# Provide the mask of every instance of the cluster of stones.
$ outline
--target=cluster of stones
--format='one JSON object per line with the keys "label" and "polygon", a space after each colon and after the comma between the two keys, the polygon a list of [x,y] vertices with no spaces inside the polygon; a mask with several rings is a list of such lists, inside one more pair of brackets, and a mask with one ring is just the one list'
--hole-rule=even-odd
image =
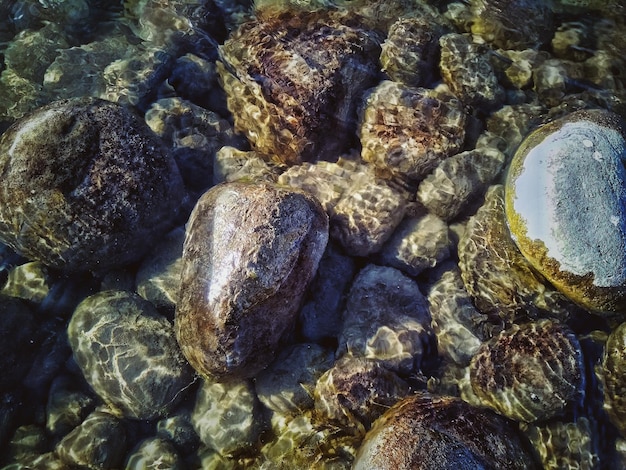
{"label": "cluster of stones", "polygon": [[[417,1],[259,1],[250,13],[237,2],[127,2],[125,14],[111,7],[113,28],[94,25],[94,4],[22,0],[8,7],[1,3],[0,38],[9,35],[0,82],[0,234],[2,269],[12,266],[0,294],[1,325],[0,444],[7,462],[31,468],[416,468],[553,468],[566,462],[583,467],[623,459],[626,322],[625,193],[626,132],[619,115],[601,108],[621,110],[623,25],[599,2],[574,2],[583,13],[604,9],[605,29],[581,23],[554,24],[553,10],[538,0],[473,0],[435,8]],[[613,426],[619,436],[600,449],[593,437],[601,426]],[[586,90],[578,79],[587,76],[596,84]],[[558,13],[573,3],[562,0],[553,6]],[[24,395],[36,406],[19,406]]]}

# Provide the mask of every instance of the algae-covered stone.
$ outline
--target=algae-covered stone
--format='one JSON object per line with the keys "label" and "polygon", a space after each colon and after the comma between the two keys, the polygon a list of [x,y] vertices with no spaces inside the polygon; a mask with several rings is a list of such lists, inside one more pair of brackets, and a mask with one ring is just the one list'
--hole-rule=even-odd
{"label": "algae-covered stone", "polygon": [[534,323],[515,325],[482,345],[470,363],[469,378],[473,392],[479,399],[482,404],[509,418],[524,422],[541,421],[561,414],[567,406],[582,399],[584,392],[585,375],[580,344],[572,331],[564,325],[548,320],[541,320]]}
{"label": "algae-covered stone", "polygon": [[214,378],[251,377],[268,365],[273,359],[280,340],[293,327],[305,289],[315,273],[328,241],[328,219],[318,201],[304,193],[273,185],[261,184],[230,183],[217,186],[205,193],[196,205],[188,223],[184,247],[180,297],[176,312],[176,335],[183,352],[194,368],[203,375]]}
{"label": "algae-covered stone", "polygon": [[385,173],[413,180],[419,180],[429,173],[441,161],[459,151],[463,143],[465,134],[465,114],[460,101],[451,95],[423,88],[412,88],[388,80],[380,83],[366,98],[359,131],[362,148],[361,154],[363,159]]}
{"label": "algae-covered stone", "polygon": [[146,125],[126,109],[112,103],[92,98],[77,98],[58,101],[39,109],[16,123],[3,134],[0,140],[0,239],[25,256],[55,267],[70,270],[104,270],[137,260],[149,247],[152,242],[170,227],[184,197],[184,188],[176,164]]}
{"label": "algae-covered stone", "polygon": [[382,470],[406,470],[419,468],[424,470],[493,468],[517,470],[539,468],[524,439],[513,424],[494,413],[472,407],[457,398],[447,396],[437,397],[421,393],[406,398],[389,409],[374,425],[365,438],[355,460],[353,470],[367,470],[375,468]]}
{"label": "algae-covered stone", "polygon": [[193,381],[191,369],[182,355],[175,340],[173,327],[166,318],[157,313],[153,305],[133,293],[118,291],[104,291],[87,298],[76,308],[68,327],[68,335],[75,359],[87,381],[98,395],[114,410],[126,417],[138,419],[151,419],[162,416],[172,410],[184,396],[184,392]]}
{"label": "algae-covered stone", "polygon": [[507,177],[505,201],[506,215],[512,236],[524,257],[558,289],[581,306],[598,313],[608,315],[626,312],[626,191],[626,152],[625,127],[617,115],[601,110],[586,110],[573,113],[539,128],[526,138],[514,156]]}
{"label": "algae-covered stone", "polygon": [[242,25],[220,48],[221,60],[217,67],[227,98],[228,106],[234,117],[235,128],[246,135],[256,151],[269,155],[277,155],[283,162],[292,164],[340,153],[346,147],[356,126],[356,106],[362,92],[374,83],[377,76],[377,61],[380,49],[378,36],[368,29],[361,27],[353,15],[322,11],[308,12],[288,9],[277,14],[268,13]]}

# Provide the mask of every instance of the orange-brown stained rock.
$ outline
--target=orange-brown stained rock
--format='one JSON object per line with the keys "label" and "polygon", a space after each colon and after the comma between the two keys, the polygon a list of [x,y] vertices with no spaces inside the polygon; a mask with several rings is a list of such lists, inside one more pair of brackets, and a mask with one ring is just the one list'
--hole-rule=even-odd
{"label": "orange-brown stained rock", "polygon": [[524,438],[520,436],[512,422],[486,410],[477,409],[455,397],[437,397],[426,394],[417,394],[400,401],[379,418],[365,438],[354,463],[353,470],[439,470],[452,469],[456,470],[485,469],[533,469],[538,468]]}
{"label": "orange-brown stained rock", "polygon": [[328,219],[319,202],[309,195],[277,186],[264,184],[229,183],[214,187],[201,197],[190,217],[184,246],[180,298],[177,308],[175,325],[177,338],[183,352],[193,367],[204,376],[219,380],[238,377],[251,377],[270,363],[284,334],[293,326],[305,288],[314,275],[328,240]]}

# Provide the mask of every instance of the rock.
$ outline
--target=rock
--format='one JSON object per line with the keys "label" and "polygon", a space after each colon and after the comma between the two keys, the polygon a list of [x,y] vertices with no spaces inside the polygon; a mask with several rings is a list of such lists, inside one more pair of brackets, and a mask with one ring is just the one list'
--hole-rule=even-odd
{"label": "rock", "polygon": [[601,110],[585,110],[573,113],[539,128],[526,138],[514,156],[507,176],[505,199],[506,215],[513,239],[527,260],[559,290],[583,307],[599,314],[612,315],[626,312],[626,210],[626,171],[623,166],[626,155],[626,129],[617,115]]}
{"label": "rock", "polygon": [[564,320],[568,318],[574,306],[562,294],[550,287],[543,277],[535,272],[532,266],[520,252],[510,236],[504,212],[504,188],[500,185],[490,187],[485,197],[485,203],[469,221],[458,245],[459,265],[465,286],[478,310],[487,315],[495,322],[504,322],[504,327],[520,319],[548,316]]}
{"label": "rock", "polygon": [[183,352],[193,367],[203,375],[217,379],[254,376],[272,361],[281,338],[293,327],[305,289],[315,273],[328,241],[328,219],[316,199],[303,193],[272,185],[236,183],[215,186],[201,197],[196,205],[187,225],[187,234],[184,247],[180,297],[176,312],[176,335]]}
{"label": "rock", "polygon": [[444,33],[444,27],[436,22],[431,14],[423,16],[412,16],[402,17],[390,26],[386,40],[382,45],[380,61],[383,69],[392,80],[411,87],[426,86],[432,81],[434,67],[439,50],[439,37]]}
{"label": "rock", "polygon": [[105,270],[137,260],[157,237],[161,236],[170,227],[184,196],[184,188],[176,165],[148,128],[126,109],[104,101],[87,97],[55,102],[34,112],[16,123],[3,134],[0,140],[0,166],[3,176],[0,180],[0,239],[25,256],[52,266],[68,270]]}
{"label": "rock", "polygon": [[0,366],[2,370],[0,377],[0,392],[7,392],[19,385],[29,371],[39,347],[41,336],[38,332],[38,320],[24,301],[12,297],[0,296],[0,337],[4,339],[0,344]]}
{"label": "rock", "polygon": [[562,413],[567,405],[578,403],[584,395],[584,367],[580,345],[575,335],[565,326],[550,320],[541,320],[537,322],[520,325],[515,325],[482,345],[471,361],[469,369],[469,377],[472,389],[482,404],[509,418],[524,422],[542,421]]}
{"label": "rock", "polygon": [[626,380],[626,323],[622,323],[611,332],[606,343],[602,360],[600,375],[603,387],[604,401],[604,408],[610,420],[616,427],[622,436],[626,436],[626,397],[623,392]]}
{"label": "rock", "polygon": [[442,273],[440,278],[430,289],[428,296],[433,331],[437,339],[438,354],[460,365],[467,365],[487,336],[489,328],[488,317],[476,310],[469,295],[465,289],[459,269],[454,266]]}
{"label": "rock", "polygon": [[479,46],[471,42],[467,36],[456,33],[451,33],[442,36],[439,40],[441,51],[439,66],[443,80],[448,86],[453,94],[466,105],[471,106],[481,111],[497,107],[502,101],[504,97],[504,92],[498,81],[486,52],[482,52]]}
{"label": "rock", "polygon": [[361,155],[364,160],[372,164],[382,172],[412,180],[420,180],[446,158],[458,152],[463,144],[465,133],[465,115],[461,103],[453,96],[422,88],[413,88],[389,81],[383,81],[367,96],[363,109],[359,132],[362,148]]}
{"label": "rock", "polygon": [[51,282],[47,268],[40,262],[36,261],[22,264],[13,268],[9,271],[7,282],[0,291],[0,293],[7,296],[20,298],[35,303],[41,303],[50,292]]}
{"label": "rock", "polygon": [[158,422],[156,430],[156,436],[172,443],[182,455],[186,455],[190,454],[198,448],[200,440],[193,427],[191,416],[191,411],[185,410],[172,413]]}
{"label": "rock", "polygon": [[417,200],[423,204],[429,211],[447,221],[453,220],[463,212],[471,201],[482,196],[488,186],[502,170],[506,157],[499,149],[491,147],[483,147],[460,153],[444,160],[420,183],[417,193]]}
{"label": "rock", "polygon": [[92,470],[103,470],[120,468],[125,455],[127,438],[126,431],[122,422],[105,410],[96,410],[89,415],[82,424],[65,436],[57,445],[55,449],[60,459],[66,464],[72,467],[86,468]]}
{"label": "rock", "polygon": [[380,39],[375,33],[359,24],[359,17],[346,13],[317,11],[309,12],[292,9],[277,13],[271,10],[240,26],[220,48],[221,61],[216,64],[227,98],[228,106],[234,117],[236,130],[245,134],[256,151],[268,155],[276,155],[282,163],[292,164],[320,158],[336,157],[344,150],[356,126],[356,106],[364,90],[376,82]]}
{"label": "rock", "polygon": [[89,395],[75,385],[76,378],[62,375],[54,379],[51,386],[46,407],[46,430],[52,435],[56,437],[60,437],[64,436],[78,426],[95,407],[96,402],[93,397]]}
{"label": "rock", "polygon": [[9,461],[14,462],[24,463],[28,464],[30,459],[34,456],[44,454],[48,448],[48,439],[44,429],[37,425],[33,424],[29,425],[24,425],[17,428],[3,456],[3,462]]}
{"label": "rock", "polygon": [[227,383],[213,383],[204,381],[198,391],[194,409],[191,416],[192,423],[202,443],[218,452],[225,457],[229,457],[254,450],[263,427],[260,404],[250,381],[244,380],[234,380]]}
{"label": "rock", "polygon": [[157,312],[154,306],[136,294],[122,291],[104,291],[88,297],[76,308],[68,327],[69,340],[75,359],[87,381],[104,402],[110,405],[113,410],[128,418],[150,420],[164,415],[174,408],[183,397],[185,391],[193,381],[191,369],[182,355],[175,340],[173,327],[168,320]]}
{"label": "rock", "polygon": [[371,264],[361,270],[354,281],[349,293],[337,352],[337,357],[346,353],[359,357],[364,357],[379,362],[389,369],[406,375],[417,372],[427,351],[432,332],[430,326],[431,320],[426,299],[421,293],[417,283],[394,268],[378,266]]}
{"label": "rock", "polygon": [[217,184],[225,182],[236,182],[275,183],[283,166],[272,162],[268,162],[262,155],[255,151],[244,151],[231,146],[222,146],[215,154],[213,166],[213,183]]}
{"label": "rock", "polygon": [[165,235],[162,239],[146,257],[140,266],[136,276],[136,289],[137,293],[156,307],[165,311],[174,311],[178,299],[182,266],[182,248],[185,236],[185,229],[180,227]]}
{"label": "rock", "polygon": [[228,114],[225,95],[218,82],[218,77],[215,62],[211,62],[194,54],[188,53],[177,58],[173,71],[167,81],[181,98],[223,116]]}
{"label": "rock", "polygon": [[401,270],[411,276],[416,276],[426,269],[433,268],[449,257],[453,247],[447,224],[434,214],[426,214],[420,217],[408,217],[402,221],[392,236],[383,247],[380,253],[381,264],[391,266]]}
{"label": "rock", "polygon": [[471,28],[472,33],[502,49],[516,49],[537,48],[544,44],[552,38],[552,12],[549,5],[542,0],[471,0],[470,3],[473,20]]}
{"label": "rock", "polygon": [[540,468],[536,463],[533,455],[527,449],[527,444],[512,423],[491,412],[474,408],[456,398],[444,396],[440,397],[418,394],[404,399],[388,410],[375,424],[366,436],[354,462],[353,470],[379,469],[384,470],[407,470],[417,468],[424,470],[494,468],[521,469],[533,469]]}
{"label": "rock", "polygon": [[269,409],[277,413],[296,416],[314,407],[313,394],[316,382],[323,373],[330,369],[334,361],[334,353],[316,344],[296,344],[284,350],[270,366],[256,377],[255,387],[260,401]]}
{"label": "rock", "polygon": [[0,73],[0,130],[4,130],[17,119],[21,118],[38,107],[49,101],[42,89],[41,85],[21,77],[15,73],[12,69],[7,69]]}
{"label": "rock", "polygon": [[396,402],[409,394],[409,386],[397,375],[383,366],[379,361],[357,357],[347,354],[337,360],[333,366],[319,378],[315,387],[315,411],[326,420],[345,428],[356,434],[361,435],[371,426],[374,421]]}
{"label": "rock", "polygon": [[174,446],[169,442],[161,438],[147,438],[137,444],[134,450],[130,452],[126,460],[125,468],[147,469],[160,470],[185,470],[187,467],[183,460],[178,454]]}
{"label": "rock", "polygon": [[490,115],[486,122],[487,128],[489,132],[501,137],[506,146],[500,150],[508,157],[512,157],[519,145],[530,130],[540,123],[542,113],[546,111],[542,106],[535,104],[526,103],[514,106],[508,105],[504,106]]}

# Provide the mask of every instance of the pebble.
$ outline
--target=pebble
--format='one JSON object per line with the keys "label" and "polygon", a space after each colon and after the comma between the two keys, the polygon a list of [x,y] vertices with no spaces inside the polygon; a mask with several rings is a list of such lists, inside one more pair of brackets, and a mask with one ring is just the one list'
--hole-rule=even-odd
{"label": "pebble", "polygon": [[51,266],[71,271],[105,270],[135,261],[143,254],[153,241],[171,227],[173,219],[183,200],[185,191],[176,164],[145,124],[124,107],[90,97],[58,101],[39,109],[16,123],[3,134],[0,140],[0,166],[3,176],[0,180],[0,239],[25,256]]}
{"label": "pebble", "polygon": [[617,115],[601,110],[585,110],[575,112],[538,128],[524,140],[513,159],[506,179],[505,206],[507,219],[513,239],[527,260],[559,290],[583,307],[599,314],[608,315],[623,314],[626,310],[626,213],[624,205],[626,198],[626,171],[623,166],[626,155],[625,128]]}
{"label": "pebble", "polygon": [[283,336],[293,328],[305,290],[314,276],[328,240],[328,219],[319,203],[304,193],[273,185],[236,183],[215,186],[201,197],[190,217],[184,247],[180,297],[176,312],[176,335],[183,352],[195,370],[204,376],[219,379],[254,376],[273,360],[277,347]]}
{"label": "pebble", "polygon": [[472,390],[482,404],[511,419],[523,422],[543,421],[563,413],[567,405],[578,404],[584,396],[585,374],[581,349],[577,338],[568,327],[550,320],[541,320],[536,322],[512,326],[482,345],[472,359],[469,368],[469,378]]}
{"label": "pebble", "polygon": [[488,411],[471,407],[457,398],[446,396],[436,396],[420,393],[406,398],[392,406],[374,425],[363,441],[352,468],[356,470],[366,470],[374,468],[382,470],[437,469],[472,469],[479,468],[534,469],[541,468],[527,449],[527,443],[512,423]]}
{"label": "pebble", "polygon": [[119,291],[103,291],[87,298],[76,308],[68,327],[68,335],[75,359],[86,380],[103,401],[119,414],[127,418],[151,420],[163,416],[172,410],[184,396],[186,390],[193,382],[192,372],[176,343],[173,327],[169,321],[158,313],[153,305],[134,293]]}
{"label": "pebble", "polygon": [[363,160],[370,163],[384,173],[410,180],[420,180],[433,170],[441,161],[459,151],[464,141],[466,117],[461,102],[452,95],[423,88],[412,88],[385,79],[368,94],[363,107],[359,131],[359,135],[362,147],[361,154]]}

